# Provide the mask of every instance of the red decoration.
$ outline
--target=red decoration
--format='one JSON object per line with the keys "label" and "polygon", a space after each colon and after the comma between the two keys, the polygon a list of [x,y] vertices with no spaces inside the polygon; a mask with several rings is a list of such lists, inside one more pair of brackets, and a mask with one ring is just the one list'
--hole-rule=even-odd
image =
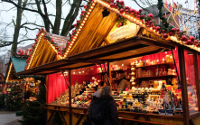
{"label": "red decoration", "polygon": [[109,1],[113,3],[114,1],[115,0],[111,0]]}
{"label": "red decoration", "polygon": [[115,7],[115,4],[114,3],[110,3],[110,7],[113,8]]}
{"label": "red decoration", "polygon": [[51,42],[54,42],[54,40],[55,39],[51,38]]}
{"label": "red decoration", "polygon": [[120,9],[120,14],[123,14],[124,13],[124,9]]}
{"label": "red decoration", "polygon": [[187,41],[189,39],[184,35],[182,35],[181,38],[182,41]]}
{"label": "red decoration", "polygon": [[68,47],[71,43],[69,42],[67,42]]}
{"label": "red decoration", "polygon": [[45,31],[44,28],[41,28],[40,31],[43,32]]}
{"label": "red decoration", "polygon": [[162,33],[165,33],[165,30],[162,30]]}
{"label": "red decoration", "polygon": [[145,14],[141,15],[141,18],[144,19],[145,15],[143,15]]}
{"label": "red decoration", "polygon": [[75,36],[71,35],[71,39],[75,38],[73,37]]}
{"label": "red decoration", "polygon": [[164,33],[163,36],[163,38],[166,38],[164,39],[168,38],[168,34],[166,33]]}
{"label": "red decoration", "polygon": [[35,39],[36,43],[38,40],[39,39]]}
{"label": "red decoration", "polygon": [[129,12],[128,8],[127,10],[126,8],[125,13],[128,14]]}
{"label": "red decoration", "polygon": [[176,30],[175,28],[172,28],[171,31],[172,32],[174,33]]}
{"label": "red decoration", "polygon": [[119,3],[123,8],[124,4],[124,1],[122,0],[123,1],[119,1]]}
{"label": "red decoration", "polygon": [[160,27],[158,25],[156,28],[156,31],[160,31]]}
{"label": "red decoration", "polygon": [[18,50],[18,55],[21,55],[21,50]]}
{"label": "red decoration", "polygon": [[154,17],[153,14],[148,14],[147,17],[153,18]]}
{"label": "red decoration", "polygon": [[169,35],[172,36],[175,34],[171,31],[170,33],[169,31]]}
{"label": "red decoration", "polygon": [[114,8],[118,8],[117,4],[114,4]]}
{"label": "red decoration", "polygon": [[119,3],[119,0],[116,0],[117,3]]}
{"label": "red decoration", "polygon": [[142,9],[139,9],[140,14],[142,11]]}
{"label": "red decoration", "polygon": [[81,20],[77,20],[77,25],[80,21]]}
{"label": "red decoration", "polygon": [[73,30],[72,29],[72,33],[75,33],[77,31]]}
{"label": "red decoration", "polygon": [[200,42],[197,42],[199,43],[195,46],[200,47]]}
{"label": "red decoration", "polygon": [[81,11],[81,14],[84,15],[85,13],[85,11]]}
{"label": "red decoration", "polygon": [[135,14],[138,15],[139,15],[139,11],[136,11]]}
{"label": "red decoration", "polygon": [[84,8],[87,9],[87,5],[84,5]]}
{"label": "red decoration", "polygon": [[189,38],[186,43],[188,45],[192,45],[193,44],[191,40]]}
{"label": "red decoration", "polygon": [[180,32],[180,29],[178,28],[175,30],[178,32]]}
{"label": "red decoration", "polygon": [[36,46],[32,45],[32,49],[33,48]]}
{"label": "red decoration", "polygon": [[58,55],[62,55],[62,53],[60,52],[58,52]]}
{"label": "red decoration", "polygon": [[74,27],[78,26],[76,25],[78,24],[74,24]]}
{"label": "red decoration", "polygon": [[198,41],[196,40],[194,40],[194,44],[197,45],[198,43]]}
{"label": "red decoration", "polygon": [[130,9],[130,13],[132,14],[135,14],[135,9]]}
{"label": "red decoration", "polygon": [[130,7],[127,6],[124,8],[130,10]]}
{"label": "red decoration", "polygon": [[24,55],[24,51],[23,52],[22,50],[21,55]]}
{"label": "red decoration", "polygon": [[119,24],[121,27],[123,23],[121,22]]}
{"label": "red decoration", "polygon": [[194,36],[189,36],[189,38],[192,42],[193,41],[195,40]]}

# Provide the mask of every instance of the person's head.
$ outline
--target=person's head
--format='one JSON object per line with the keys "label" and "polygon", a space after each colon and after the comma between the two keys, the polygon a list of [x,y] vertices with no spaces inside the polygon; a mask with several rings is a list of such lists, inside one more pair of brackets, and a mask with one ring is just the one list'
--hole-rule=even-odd
{"label": "person's head", "polygon": [[126,75],[127,74],[123,73],[120,75],[120,79],[126,79]]}
{"label": "person's head", "polygon": [[102,96],[106,95],[110,95],[111,97],[111,87],[110,86],[106,86],[102,88],[101,95]]}

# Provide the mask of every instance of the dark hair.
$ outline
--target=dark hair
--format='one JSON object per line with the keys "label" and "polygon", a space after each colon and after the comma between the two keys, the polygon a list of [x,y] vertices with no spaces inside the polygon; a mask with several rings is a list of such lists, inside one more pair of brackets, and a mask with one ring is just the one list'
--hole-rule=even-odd
{"label": "dark hair", "polygon": [[101,96],[104,95],[110,95],[111,97],[111,87],[110,86],[106,86],[104,87],[103,87],[101,92]]}

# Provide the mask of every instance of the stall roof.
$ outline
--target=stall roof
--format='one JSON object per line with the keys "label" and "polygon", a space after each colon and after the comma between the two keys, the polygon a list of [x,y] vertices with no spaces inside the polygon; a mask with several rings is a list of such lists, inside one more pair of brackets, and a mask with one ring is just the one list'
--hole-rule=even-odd
{"label": "stall roof", "polygon": [[6,82],[10,81],[11,80],[15,80],[19,79],[15,76],[15,73],[23,71],[26,64],[26,62],[27,56],[22,56],[16,55],[16,57],[14,56],[10,58],[9,64],[6,72],[6,76],[5,79],[6,77]]}
{"label": "stall roof", "polygon": [[11,57],[11,59],[13,63],[16,73],[24,70],[24,68],[26,64],[26,59],[22,59],[14,57]]}
{"label": "stall roof", "polygon": [[68,40],[68,37],[65,37],[54,34],[46,33],[46,31],[42,28],[36,36],[38,37],[34,40],[36,41],[34,45],[31,47],[33,47],[33,51],[31,52],[30,56],[27,60],[27,67],[26,65],[25,69],[30,69],[34,67],[48,63],[54,61],[58,60],[59,55],[60,51],[66,47],[66,44]]}
{"label": "stall roof", "polygon": [[44,75],[62,71],[70,69],[72,69],[84,67],[94,65],[98,63],[102,63],[108,61],[113,61],[142,56],[159,52],[166,51],[175,48],[167,42],[159,42],[153,39],[148,38],[139,36],[134,36],[134,37],[110,44],[94,49],[68,57],[65,59],[60,60],[48,63],[28,70],[17,73],[17,75],[22,75],[27,74],[27,75],[31,74],[40,75]]}

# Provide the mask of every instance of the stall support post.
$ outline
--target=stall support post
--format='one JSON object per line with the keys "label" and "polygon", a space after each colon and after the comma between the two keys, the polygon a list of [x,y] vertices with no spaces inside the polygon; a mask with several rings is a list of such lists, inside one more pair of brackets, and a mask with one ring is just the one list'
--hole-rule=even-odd
{"label": "stall support post", "polygon": [[[46,86],[45,85],[46,89],[46,106],[48,103],[48,88],[47,90],[48,86],[48,75],[46,75],[46,84],[45,82]],[[42,84],[42,83],[41,82],[41,84]],[[43,82],[43,84],[44,84],[44,83]]]}
{"label": "stall support post", "polygon": [[196,92],[197,94],[197,100],[198,110],[200,113],[200,94],[199,81],[199,77],[198,66],[197,53],[193,53],[194,69],[195,75],[196,91],[198,92]]}
{"label": "stall support post", "polygon": [[110,62],[107,62],[108,75],[110,83],[111,87],[112,85],[112,80],[111,71]]}
{"label": "stall support post", "polygon": [[71,70],[69,70],[69,89],[68,87],[69,91],[69,125],[72,125],[72,114],[71,101]]}
{"label": "stall support post", "polygon": [[[48,104],[48,88],[47,90],[48,86],[48,75],[46,75],[46,81],[45,85],[47,86],[45,86],[46,92],[46,107]],[[45,113],[46,113],[45,117],[46,121],[46,124],[48,120],[47,117],[48,112],[47,109]],[[41,84],[45,84],[43,83],[41,82]]]}
{"label": "stall support post", "polygon": [[182,47],[178,47],[179,64],[180,68],[180,75],[181,79],[180,84],[181,82],[182,97],[183,109],[184,125],[189,125],[189,111],[188,98],[187,87],[186,78],[185,65],[184,50]]}

